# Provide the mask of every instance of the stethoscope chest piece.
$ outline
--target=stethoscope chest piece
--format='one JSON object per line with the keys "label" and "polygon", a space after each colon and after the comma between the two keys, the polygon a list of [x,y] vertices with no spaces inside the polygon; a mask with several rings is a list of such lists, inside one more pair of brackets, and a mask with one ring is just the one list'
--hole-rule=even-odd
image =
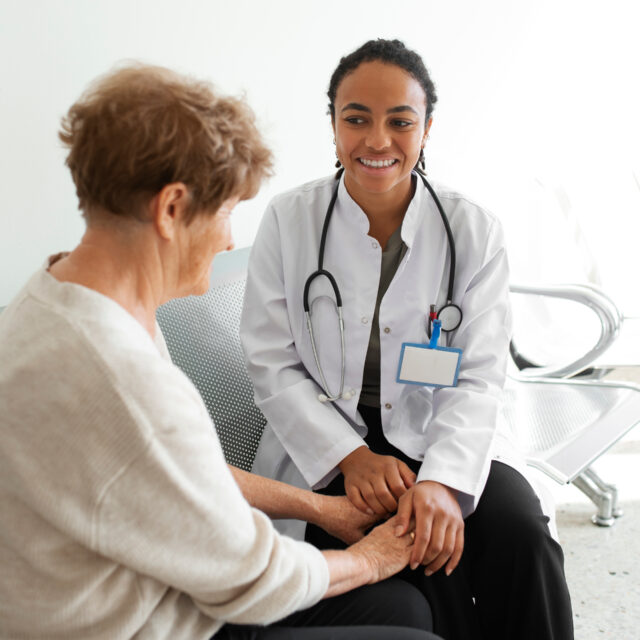
{"label": "stethoscope chest piece", "polygon": [[441,322],[442,331],[453,331],[458,328],[462,320],[462,311],[458,305],[452,303],[448,303],[439,310],[437,317]]}

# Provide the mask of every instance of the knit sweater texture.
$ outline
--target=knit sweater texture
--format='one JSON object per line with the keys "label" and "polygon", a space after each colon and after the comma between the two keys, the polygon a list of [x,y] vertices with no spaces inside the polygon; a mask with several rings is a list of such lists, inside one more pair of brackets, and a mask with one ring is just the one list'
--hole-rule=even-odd
{"label": "knit sweater texture", "polygon": [[0,638],[105,639],[203,639],[211,637],[225,622],[267,624],[317,602],[328,588],[328,567],[321,553],[310,545],[278,535],[268,518],[245,501],[228,468],[205,405],[189,379],[171,363],[158,326],[155,340],[126,310],[102,294],[76,284],[58,282],[43,267],[0,316]]}

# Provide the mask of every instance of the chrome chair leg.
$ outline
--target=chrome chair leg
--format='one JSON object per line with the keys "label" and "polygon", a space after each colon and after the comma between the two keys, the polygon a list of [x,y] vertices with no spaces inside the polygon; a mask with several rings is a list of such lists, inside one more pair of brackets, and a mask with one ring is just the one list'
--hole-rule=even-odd
{"label": "chrome chair leg", "polygon": [[615,485],[608,483],[601,479],[599,475],[589,466],[583,473],[600,489],[611,494],[612,500],[612,514],[614,518],[619,518],[625,513],[618,505],[618,490]]}
{"label": "chrome chair leg", "polygon": [[597,507],[597,513],[592,518],[592,522],[598,526],[609,527],[615,523],[615,519],[613,516],[613,501],[611,493],[600,488],[583,472],[571,482],[586,495]]}

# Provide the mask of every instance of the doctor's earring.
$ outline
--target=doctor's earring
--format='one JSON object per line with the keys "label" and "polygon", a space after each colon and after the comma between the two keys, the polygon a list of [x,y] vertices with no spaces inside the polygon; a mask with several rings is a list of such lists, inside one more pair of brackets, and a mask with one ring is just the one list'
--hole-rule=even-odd
{"label": "doctor's earring", "polygon": [[420,151],[420,154],[418,160],[418,164],[424,173],[426,169],[426,165],[424,153],[424,148],[422,147]]}
{"label": "doctor's earring", "polygon": [[[337,153],[337,149],[335,150],[336,160],[335,167],[338,168],[339,168],[342,166]],[[336,145],[336,141],[334,136],[333,141],[334,146]]]}

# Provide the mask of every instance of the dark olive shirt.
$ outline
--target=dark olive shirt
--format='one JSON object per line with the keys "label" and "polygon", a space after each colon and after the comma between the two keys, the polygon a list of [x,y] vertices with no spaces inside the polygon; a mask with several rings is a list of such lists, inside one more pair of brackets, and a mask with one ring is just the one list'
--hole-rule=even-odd
{"label": "dark olive shirt", "polygon": [[370,338],[364,366],[362,388],[359,403],[372,407],[380,407],[380,337],[379,316],[380,304],[407,250],[407,245],[401,240],[401,224],[390,237],[384,250],[381,255],[381,269],[379,286],[371,328]]}

